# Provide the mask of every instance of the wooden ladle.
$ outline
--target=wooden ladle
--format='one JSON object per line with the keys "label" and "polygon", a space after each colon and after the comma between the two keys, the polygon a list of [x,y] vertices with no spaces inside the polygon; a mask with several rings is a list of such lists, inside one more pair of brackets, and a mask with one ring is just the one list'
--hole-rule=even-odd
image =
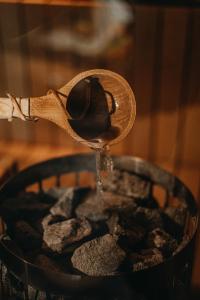
{"label": "wooden ladle", "polygon": [[0,98],[0,119],[6,119],[10,120],[14,117],[20,118],[25,121],[28,120],[33,120],[41,118],[49,120],[65,130],[76,140],[84,144],[94,148],[102,147],[102,145],[111,145],[120,141],[128,134],[134,122],[136,113],[136,106],[134,94],[126,80],[116,73],[107,70],[99,69],[94,69],[79,74],[57,91],[50,90],[47,95],[39,97],[21,98],[17,98],[9,94],[7,98]]}

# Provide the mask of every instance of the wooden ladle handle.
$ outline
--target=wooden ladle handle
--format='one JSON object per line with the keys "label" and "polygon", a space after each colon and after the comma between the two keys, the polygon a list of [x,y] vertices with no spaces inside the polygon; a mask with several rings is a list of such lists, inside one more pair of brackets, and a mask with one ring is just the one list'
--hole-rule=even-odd
{"label": "wooden ladle handle", "polygon": [[7,98],[0,98],[0,119],[6,119],[11,122],[13,117],[18,118],[19,118],[25,121],[28,119],[29,111],[29,99],[27,98],[22,98],[24,99],[12,97],[10,94]]}
{"label": "wooden ladle handle", "polygon": [[[0,98],[0,119],[4,118],[10,120],[15,116],[24,120],[34,120],[38,118],[42,118],[53,122],[66,131],[76,140],[92,147],[95,147],[94,143],[98,140],[103,140],[111,145],[120,141],[128,134],[134,122],[136,113],[136,107],[135,98],[132,90],[126,80],[116,73],[106,70],[100,69],[96,69],[80,73],[69,82],[57,91],[51,90],[47,95],[39,97],[22,98],[17,98],[10,95],[6,98]],[[83,98],[81,95],[78,100],[71,95],[76,95],[77,86],[80,87],[80,82],[87,83],[91,89],[88,95],[83,93]],[[96,126],[101,126],[94,132],[92,131]],[[91,132],[87,135],[87,129]],[[72,105],[69,103],[72,99]],[[83,135],[83,126],[85,131]]]}

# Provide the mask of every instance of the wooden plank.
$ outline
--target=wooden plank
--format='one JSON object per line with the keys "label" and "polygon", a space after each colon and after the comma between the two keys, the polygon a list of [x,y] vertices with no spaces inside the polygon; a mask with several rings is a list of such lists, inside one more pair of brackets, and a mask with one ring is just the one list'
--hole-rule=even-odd
{"label": "wooden plank", "polygon": [[28,143],[22,141],[20,142],[16,141],[14,142],[0,141],[0,155],[1,157],[6,156],[10,157],[12,159],[17,161],[19,165],[19,169],[21,169],[35,163],[48,159],[55,157],[78,153],[83,153],[88,152],[88,149],[85,147],[75,149],[75,148],[53,146],[51,145],[34,144]]}
{"label": "wooden plank", "polygon": [[108,6],[111,4],[103,2],[101,4],[101,1],[89,0],[51,0],[47,2],[46,0],[0,0],[0,3],[4,3],[15,4],[19,3],[21,4],[25,4],[44,5],[53,5],[72,6],[79,7],[81,6],[86,7],[90,6],[97,7]]}
{"label": "wooden plank", "polygon": [[177,128],[178,113],[177,108],[179,103],[181,83],[182,77],[181,79],[182,72],[185,41],[186,29],[188,14],[188,10],[180,8],[169,8],[165,10],[165,15],[163,37],[163,51],[162,64],[160,72],[160,86],[159,105],[157,115],[157,124],[155,133],[152,132],[152,135],[156,134],[155,156],[157,160],[168,160],[172,165],[173,162],[178,135]]}
{"label": "wooden plank", "polygon": [[185,107],[185,112],[186,118],[185,122],[184,139],[184,144],[182,158],[182,164],[189,163],[193,165],[199,165],[200,167],[200,149],[199,134],[198,130],[199,126],[200,110],[200,105],[197,103],[192,105]]}
{"label": "wooden plank", "polygon": [[150,161],[154,161],[156,156],[157,136],[157,132],[159,124],[157,118],[157,112],[159,111],[160,105],[159,100],[160,102],[161,86],[161,74],[162,70],[163,48],[163,43],[164,35],[163,37],[164,29],[165,11],[163,8],[159,8],[158,11],[156,19],[156,25],[155,42],[154,59],[153,76],[153,80],[152,93],[150,96],[150,122],[149,145],[149,153],[148,158]]}
{"label": "wooden plank", "polygon": [[[30,56],[31,60],[30,64],[31,66],[32,81],[32,85],[33,95],[36,96],[41,95],[45,95],[48,91],[50,87],[50,83],[52,74],[52,70],[54,66],[54,62],[49,55],[49,51],[44,49],[44,47],[35,46],[38,42],[38,37],[41,37],[45,35],[45,29],[43,24],[48,23],[49,25],[48,18],[48,12],[45,7],[41,7],[41,8],[34,12],[40,14],[39,19],[43,19],[42,25],[35,29],[28,35],[29,39]],[[45,120],[40,120],[34,124],[35,135],[35,139],[36,143],[57,143],[57,138],[54,134],[55,130],[57,129],[55,125]],[[26,18],[29,19],[29,27],[33,27],[31,23],[34,23],[34,19],[31,12],[32,8],[26,7]]]}
{"label": "wooden plank", "polygon": [[[7,88],[10,93],[14,95],[20,96],[24,95],[26,85],[24,81],[24,77],[23,77],[26,72],[24,65],[22,54],[22,50],[20,42],[20,30],[18,10],[18,6],[12,6],[11,8],[5,7],[2,8],[1,15],[5,16],[1,20],[1,30],[3,35],[4,47],[4,53],[5,65],[7,77]],[[11,125],[12,131],[11,130],[12,138],[21,140],[25,140],[29,136],[29,132],[27,126],[22,122],[18,121],[14,121]],[[11,39],[7,39],[6,35],[10,20],[14,23],[13,29],[18,37]],[[13,50],[15,50],[15,54],[13,54]]]}
{"label": "wooden plank", "polygon": [[175,171],[179,169],[181,167],[185,144],[186,142],[185,137],[185,133],[187,113],[186,108],[189,103],[189,92],[190,88],[188,84],[188,78],[191,74],[190,72],[191,68],[192,56],[192,43],[194,28],[194,11],[192,8],[189,12],[187,20],[186,31],[185,44],[183,62],[181,85],[179,101],[177,131],[179,140],[176,146],[174,158],[174,167]]}
{"label": "wooden plank", "polygon": [[[5,97],[6,96],[6,92],[8,92],[7,77],[7,73],[5,57],[5,50],[4,39],[4,35],[2,27],[2,20],[0,17],[0,64],[1,68],[0,77],[0,95],[1,97]],[[1,120],[0,129],[0,139],[10,139],[11,137],[11,124],[6,120]]]}
{"label": "wooden plank", "polygon": [[[19,32],[20,36],[19,38],[19,42],[22,70],[21,69],[21,74],[23,86],[23,92],[24,93],[19,96],[26,97],[30,97],[28,96],[32,94],[32,78],[30,70],[30,49],[28,39],[28,34],[23,34],[25,29],[25,33],[29,27],[29,21],[26,17],[26,6],[22,5],[18,5],[17,10],[17,14],[19,26]],[[34,140],[34,127],[32,122],[26,122],[26,123],[22,125],[26,128],[26,135],[25,140],[29,142]]]}
{"label": "wooden plank", "polygon": [[192,37],[192,41],[191,59],[190,68],[188,76],[188,103],[185,109],[185,113],[186,117],[184,135],[184,144],[182,158],[183,162],[188,162],[189,161],[193,164],[200,164],[200,155],[199,157],[200,149],[200,142],[198,137],[198,133],[200,113],[200,85],[199,81],[200,75],[200,41],[199,37],[200,21],[200,8],[194,11],[193,19],[194,17],[193,30],[191,33]]}
{"label": "wooden plank", "polygon": [[134,90],[136,98],[137,106],[137,111],[136,120],[134,126],[127,139],[125,153],[129,154],[133,154],[137,156],[141,156],[147,158],[149,150],[149,139],[150,121],[149,117],[150,109],[150,95],[152,94],[153,72],[155,44],[156,24],[156,18],[159,10],[155,7],[150,7],[142,6],[140,7],[136,7],[135,14],[135,49],[134,56],[135,54],[134,65],[134,82],[132,83]]}

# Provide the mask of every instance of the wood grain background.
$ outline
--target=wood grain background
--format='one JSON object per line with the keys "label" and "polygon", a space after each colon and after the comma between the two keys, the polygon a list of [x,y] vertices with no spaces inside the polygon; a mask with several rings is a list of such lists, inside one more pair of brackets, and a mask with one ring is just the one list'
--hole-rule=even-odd
{"label": "wood grain background", "polygon": [[[73,6],[62,6],[61,1],[59,5],[48,6],[0,3],[0,96],[4,96],[7,91],[18,96],[28,96],[43,95],[51,88],[57,89],[63,85],[79,72],[94,68],[105,68],[119,73],[128,80],[134,91],[137,103],[137,115],[135,124],[127,139],[112,148],[112,154],[128,154],[142,157],[158,164],[177,175],[190,187],[200,205],[200,91],[200,9],[191,7],[160,6],[128,5],[129,21],[113,27],[113,37],[95,54],[81,52],[82,48],[78,49],[69,45],[58,48],[55,39],[48,45],[44,43],[45,37],[53,33],[57,34],[59,30],[65,30],[66,38],[74,37],[87,44],[87,39],[92,44],[99,35],[99,31],[109,32],[111,24],[106,22],[111,13],[107,7],[101,7],[95,8],[91,5]],[[46,121],[40,121],[36,123],[24,123],[17,120],[11,123],[1,120],[0,129],[0,155],[8,153],[22,161],[26,160],[27,164],[54,155],[87,151],[85,147],[78,144],[57,127]],[[198,255],[195,264],[193,283],[200,286],[200,255]],[[200,252],[200,241],[196,252]],[[49,152],[48,147],[55,149]]]}

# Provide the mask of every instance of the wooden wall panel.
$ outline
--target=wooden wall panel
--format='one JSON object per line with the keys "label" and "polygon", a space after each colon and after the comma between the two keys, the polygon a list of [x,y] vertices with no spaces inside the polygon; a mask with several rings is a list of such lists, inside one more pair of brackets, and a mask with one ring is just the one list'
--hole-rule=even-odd
{"label": "wooden wall panel", "polygon": [[[25,63],[23,59],[23,54],[20,42],[18,38],[12,38],[8,40],[6,36],[7,26],[9,27],[9,20],[6,22],[1,23],[1,30],[3,39],[3,43],[5,39],[7,41],[4,45],[4,61],[7,77],[7,84],[6,84],[8,91],[14,95],[24,96],[26,92],[26,85],[24,81],[24,76],[26,72],[25,67]],[[21,140],[28,140],[31,135],[29,131],[29,125],[27,126],[22,122],[18,121],[14,121],[10,126],[11,138],[15,138]],[[18,10],[18,6],[13,6],[10,10],[10,18],[14,24],[15,30],[17,35],[20,35],[20,26]],[[16,49],[15,54],[10,52],[11,49]]]}
{"label": "wooden wall panel", "polygon": [[198,11],[194,11],[193,18],[193,30],[191,34],[192,36],[191,46],[192,48],[191,52],[192,52],[190,64],[190,72],[188,78],[188,105],[185,112],[186,117],[185,126],[184,136],[183,159],[182,157],[183,163],[190,163],[194,165],[198,164],[200,167],[200,144],[198,136],[200,125],[199,119],[200,117],[200,37],[200,10],[196,10]]}
{"label": "wooden wall panel", "polygon": [[[46,23],[46,29],[52,31],[65,21],[64,17],[52,19],[52,23],[47,22],[49,16],[46,8],[41,6],[39,19],[43,20],[41,27],[34,28],[34,19],[28,6],[19,5],[11,9],[9,16],[15,24],[15,35],[20,35],[25,27],[32,29],[21,37],[12,39],[1,46],[1,70],[0,79],[1,94],[8,90],[17,95],[27,96],[27,94],[36,95],[45,93],[49,88],[57,88],[69,80],[80,71],[96,67],[105,67],[119,72],[125,76],[133,87],[136,96],[137,106],[137,116],[135,124],[127,139],[112,149],[114,153],[134,154],[158,162],[168,161],[172,164],[183,163],[199,163],[199,143],[195,134],[198,125],[199,109],[199,72],[200,68],[199,21],[200,10],[180,8],[164,8],[141,6],[135,6],[135,22],[134,29],[131,34],[133,41],[132,48],[123,54],[112,58],[107,54],[89,59],[83,56],[73,54],[69,51],[60,56],[57,52],[41,47],[34,48],[32,44],[37,43],[34,39]],[[5,138],[24,140],[39,143],[50,143],[67,147],[77,147],[77,145],[60,130],[53,125],[45,121],[41,121],[36,124],[30,124],[16,121],[11,125],[1,120],[0,137]],[[5,21],[1,26],[1,33],[4,39],[8,30]],[[65,26],[70,30],[71,22],[66,20]],[[75,9],[70,8],[70,14],[74,13]],[[81,8],[79,13],[84,13],[85,8]],[[61,11],[56,7],[58,13],[58,17]],[[65,8],[66,15],[69,8]]]}
{"label": "wooden wall panel", "polygon": [[155,42],[156,24],[156,20],[158,13],[158,9],[155,7],[148,9],[145,7],[137,7],[135,11],[135,43],[134,62],[133,66],[134,74],[134,80],[132,84],[136,98],[137,106],[137,111],[136,120],[134,126],[125,143],[126,146],[125,153],[129,154],[133,154],[137,156],[141,156],[147,158],[149,151],[150,118],[150,95],[152,94],[153,74],[153,67],[155,56]]}
{"label": "wooden wall panel", "polygon": [[182,164],[185,165],[190,165],[191,167],[200,166],[200,152],[199,133],[199,129],[200,119],[199,121],[200,115],[200,105],[196,104],[193,104],[187,108],[186,115],[185,125],[184,138],[184,144],[182,160]]}
{"label": "wooden wall panel", "polygon": [[[1,23],[1,18],[0,21],[0,67],[0,94],[3,98],[8,90],[7,83],[7,73],[5,59],[5,47],[3,41],[3,35]],[[10,139],[11,137],[11,124],[6,120],[2,120],[2,121],[0,125],[0,139]]]}
{"label": "wooden wall panel", "polygon": [[159,123],[157,117],[157,110],[158,112],[160,107],[159,100],[160,102],[161,88],[161,75],[162,67],[163,49],[164,31],[165,9],[161,7],[158,8],[158,13],[156,19],[156,26],[155,39],[154,50],[153,73],[152,92],[150,96],[150,125],[149,144],[149,148],[148,159],[151,161],[155,161],[156,157],[156,152],[158,135],[157,134]]}
{"label": "wooden wall panel", "polygon": [[165,10],[163,37],[162,58],[160,72],[160,93],[157,105],[158,105],[156,116],[157,120],[157,129],[156,133],[157,139],[156,138],[155,156],[156,160],[167,160],[173,164],[173,162],[178,135],[177,130],[177,119],[179,104],[181,83],[181,79],[183,62],[183,51],[185,46],[186,30],[188,11],[184,9],[170,8]]}

